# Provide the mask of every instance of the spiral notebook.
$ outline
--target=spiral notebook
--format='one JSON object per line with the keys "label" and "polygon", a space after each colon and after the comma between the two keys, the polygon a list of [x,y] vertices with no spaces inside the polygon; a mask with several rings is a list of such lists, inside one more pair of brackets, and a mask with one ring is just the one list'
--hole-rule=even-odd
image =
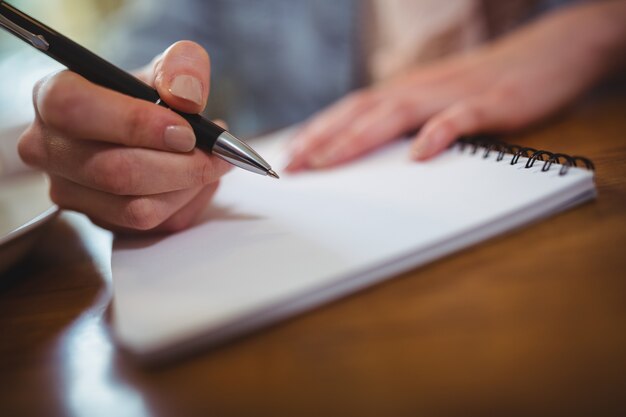
{"label": "spiral notebook", "polygon": [[[222,342],[351,293],[484,240],[592,199],[596,194],[590,160],[473,139],[462,141],[431,161],[417,164],[408,160],[409,141],[399,141],[356,162],[331,170],[284,176],[279,182],[235,169],[225,177],[215,200],[195,227],[174,235],[116,240],[112,260],[114,288],[112,327],[117,342],[125,349],[146,360],[156,360]],[[274,167],[285,163],[284,145],[289,133],[283,133],[253,144]]]}

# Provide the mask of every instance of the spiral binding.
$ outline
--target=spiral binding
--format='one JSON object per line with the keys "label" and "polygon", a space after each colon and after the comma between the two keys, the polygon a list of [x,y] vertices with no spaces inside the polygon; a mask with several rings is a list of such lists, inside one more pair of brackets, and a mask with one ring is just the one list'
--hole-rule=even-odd
{"label": "spiral binding", "polygon": [[554,153],[544,150],[539,150],[534,148],[508,144],[487,136],[473,136],[460,138],[456,143],[463,152],[467,146],[471,147],[471,154],[475,154],[479,151],[479,147],[483,149],[483,158],[488,158],[492,152],[498,152],[496,161],[502,161],[507,153],[513,156],[510,161],[510,165],[516,165],[519,161],[520,157],[524,157],[528,158],[524,168],[531,168],[537,160],[544,162],[541,172],[546,172],[550,170],[551,166],[555,163],[561,165],[559,175],[565,175],[571,167],[583,167],[590,170],[595,170],[594,164],[587,158],[579,156],[574,156],[558,153]]}

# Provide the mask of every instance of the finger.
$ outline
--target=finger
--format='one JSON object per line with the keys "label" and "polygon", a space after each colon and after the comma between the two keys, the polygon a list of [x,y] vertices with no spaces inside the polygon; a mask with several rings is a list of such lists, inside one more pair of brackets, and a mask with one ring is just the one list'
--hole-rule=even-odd
{"label": "finger", "polygon": [[191,226],[198,219],[213,197],[217,190],[219,183],[214,183],[202,189],[191,201],[156,228],[156,230],[170,233],[183,230]]}
{"label": "finger", "polygon": [[[169,218],[163,223],[150,231],[155,232],[171,233],[181,231],[193,225],[198,219],[214,195],[217,189],[219,184],[215,183],[203,188],[190,202]],[[124,234],[136,234],[141,231],[125,227],[117,226],[99,219],[92,218],[91,221],[103,228]]]}
{"label": "finger", "polygon": [[[185,154],[165,152],[149,149],[124,147],[89,141],[77,141],[61,137],[55,137],[44,139],[37,139],[37,133],[26,132],[21,141],[19,149],[26,163],[86,187],[117,195],[137,195],[157,194],[212,184],[231,169],[231,165],[224,161],[197,149]],[[29,141],[36,142],[29,145]]]}
{"label": "finger", "polygon": [[59,207],[84,213],[95,221],[133,230],[151,230],[163,223],[175,213],[187,204],[201,191],[202,187],[154,195],[135,197],[114,195],[87,188],[57,176],[50,176],[50,197]]}
{"label": "finger", "polygon": [[199,113],[205,108],[208,97],[210,82],[210,61],[208,53],[199,44],[189,41],[181,41],[172,45],[160,56],[154,62],[153,78],[152,83],[157,90],[161,98],[170,106],[184,112],[191,113]]}
{"label": "finger", "polygon": [[132,74],[145,83],[153,87],[154,87],[154,70],[158,62],[161,60],[163,53],[160,53],[153,58],[150,63],[146,65],[133,71],[132,70]]}
{"label": "finger", "polygon": [[132,146],[182,152],[188,152],[195,147],[195,136],[189,124],[180,116],[170,110],[146,101],[133,98],[91,83],[73,72],[63,71],[38,83],[34,90],[34,101],[38,116],[45,126],[63,135],[78,139],[83,138]]}
{"label": "finger", "polygon": [[434,116],[426,123],[417,136],[411,148],[411,157],[416,160],[425,160],[431,158],[445,149],[453,142],[462,136],[501,129],[507,125],[506,111],[504,106],[491,96],[485,95],[455,105]]}
{"label": "finger", "polygon": [[290,160],[285,169],[291,173],[308,167],[307,161],[310,157],[336,138],[341,136],[343,132],[347,130],[357,115],[376,105],[379,97],[371,91],[367,90],[350,94],[327,109],[316,115],[297,132],[290,146]]}
{"label": "finger", "polygon": [[308,156],[305,163],[307,167],[318,169],[329,167],[349,161],[378,147],[385,143],[395,139],[407,131],[418,126],[422,121],[414,103],[398,99],[382,103],[370,110],[358,115],[348,128],[332,142],[325,147],[317,150]]}

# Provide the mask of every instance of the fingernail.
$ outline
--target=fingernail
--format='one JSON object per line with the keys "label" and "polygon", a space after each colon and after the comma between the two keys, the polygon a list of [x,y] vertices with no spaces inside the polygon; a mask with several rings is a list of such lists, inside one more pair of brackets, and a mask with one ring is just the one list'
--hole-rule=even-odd
{"label": "fingernail", "polygon": [[442,130],[435,130],[417,139],[415,146],[412,150],[411,154],[413,159],[418,160],[422,160],[428,158],[432,152],[432,148],[438,143],[445,140],[445,132]]}
{"label": "fingernail", "polygon": [[411,155],[412,159],[417,160],[421,160],[425,154],[424,150],[427,148],[426,140],[419,138],[421,139],[418,139],[415,145],[411,151]]}
{"label": "fingernail", "polygon": [[199,105],[203,105],[203,94],[201,82],[195,77],[188,75],[178,75],[173,80],[169,89],[170,93],[177,97],[193,102]]}
{"label": "fingernail", "polygon": [[169,126],[165,129],[164,136],[164,141],[167,147],[168,147],[172,150],[180,152],[189,152],[194,148],[196,139],[193,131],[191,128],[184,126]]}
{"label": "fingernail", "polygon": [[301,164],[300,164],[293,160],[291,160],[291,161],[287,163],[288,164],[284,166],[283,170],[289,172],[297,172],[300,168],[301,170]]}

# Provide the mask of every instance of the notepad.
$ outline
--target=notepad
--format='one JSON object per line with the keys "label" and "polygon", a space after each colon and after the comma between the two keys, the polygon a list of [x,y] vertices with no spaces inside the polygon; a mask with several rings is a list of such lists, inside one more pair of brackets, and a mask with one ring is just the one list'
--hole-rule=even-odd
{"label": "notepad", "polygon": [[[215,199],[195,227],[173,235],[115,240],[112,258],[114,290],[112,323],[114,336],[120,346],[143,359],[157,360],[219,343],[336,299],[484,240],[591,199],[596,195],[592,171],[575,167],[559,176],[559,165],[554,165],[546,172],[541,161],[526,169],[527,158],[520,157],[515,165],[509,164],[512,156],[493,151],[485,158],[485,151],[454,146],[428,162],[416,163],[409,160],[409,141],[400,140],[353,163],[329,170],[287,175],[276,181],[236,169],[226,176]],[[290,132],[284,132],[253,143],[256,149],[274,166],[282,166],[286,160],[285,145]]]}

